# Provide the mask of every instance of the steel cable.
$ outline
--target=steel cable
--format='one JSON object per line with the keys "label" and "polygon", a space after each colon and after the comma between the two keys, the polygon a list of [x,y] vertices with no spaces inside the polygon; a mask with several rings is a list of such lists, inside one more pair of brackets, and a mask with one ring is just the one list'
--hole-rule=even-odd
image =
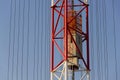
{"label": "steel cable", "polygon": [[[43,2],[43,20],[42,18],[43,22],[43,26],[41,27],[43,27],[43,31],[42,42],[43,46],[42,44],[43,48],[42,52],[43,56],[42,55],[43,59],[42,57],[42,63],[44,63],[43,67],[42,68],[42,72],[43,76],[42,74],[43,78],[42,76],[43,79],[41,80],[43,80],[47,79],[45,78],[46,74],[45,75],[46,71],[45,73],[46,66],[45,63],[46,65],[45,61],[46,63],[45,53],[46,55],[45,46],[46,42],[45,37],[46,31],[44,30],[47,30],[45,25],[46,23],[46,19],[45,21],[46,15],[46,7],[45,0]],[[44,54],[43,55],[43,53],[44,53]]]}
{"label": "steel cable", "polygon": [[99,45],[99,14],[98,16],[99,12],[98,10],[99,10],[98,6],[99,8],[98,3],[98,1],[96,0],[96,38],[97,42],[96,40],[97,44],[96,43],[97,48],[96,51],[97,49],[97,74],[98,80],[101,80],[100,75],[100,58]]}
{"label": "steel cable", "polygon": [[16,80],[18,80],[18,71],[19,59],[19,55],[20,51],[19,53],[19,47],[20,35],[20,15],[21,17],[20,12],[20,6],[21,8],[20,4],[21,6],[21,1],[19,0],[18,9],[18,29],[17,42],[18,40],[17,47],[17,59],[16,72]]}
{"label": "steel cable", "polygon": [[115,6],[114,0],[112,0],[112,8],[113,12],[112,10],[113,14],[112,12],[113,16],[112,15],[113,19],[113,32],[114,42],[114,46],[115,56],[114,54],[115,58],[115,76],[116,80],[118,80],[117,67],[117,60],[116,47],[116,30],[115,17],[115,8],[114,4]]}
{"label": "steel cable", "polygon": [[36,67],[35,62],[36,64],[36,58],[35,60],[36,56],[36,32],[37,24],[36,26],[37,16],[36,14],[37,8],[36,9],[37,5],[36,4],[37,4],[37,0],[35,0],[35,18],[34,27],[35,27],[34,30],[34,56],[33,57],[34,61],[33,66],[33,80],[35,80],[35,71]]}
{"label": "steel cable", "polygon": [[39,65],[40,63],[39,62],[40,58],[39,60],[40,54],[40,49],[39,51],[40,45],[39,47],[40,43],[39,45],[40,41],[39,43],[40,39],[40,35],[39,37],[40,33],[40,8],[41,8],[40,4],[40,0],[38,0],[38,26],[37,30],[38,28],[37,38],[38,42],[37,43],[37,80],[39,80]]}
{"label": "steel cable", "polygon": [[27,31],[27,55],[26,68],[26,80],[28,80],[28,72],[29,74],[28,69],[29,57],[29,33],[30,21],[30,0],[28,0],[28,10],[27,14],[28,18]]}
{"label": "steel cable", "polygon": [[[40,42],[41,40],[40,45],[41,45],[40,48],[41,48],[40,55],[41,53],[40,60],[40,64],[44,63],[42,62],[43,56],[43,49],[42,51],[43,47],[43,13],[44,15],[43,10],[43,6],[42,1],[40,5],[41,5],[41,12],[42,10],[40,17],[41,15],[41,29],[40,33],[41,31],[40,35],[40,39],[41,37]],[[41,75],[40,76],[40,80],[44,80],[42,78],[42,72],[43,66],[41,65],[40,69]]]}
{"label": "steel cable", "polygon": [[44,29],[45,37],[45,41],[44,46],[45,44],[44,49],[45,53],[44,51],[45,55],[44,53],[45,57],[44,56],[45,61],[44,59],[45,65],[44,63],[45,69],[44,68],[45,72],[44,70],[44,76],[45,78],[44,79],[46,80],[47,75],[46,77],[47,73],[46,70],[47,72],[46,68],[47,70],[47,63],[46,65],[47,61],[46,55],[47,56],[46,54],[47,50],[46,52],[47,49],[46,48],[47,44],[46,46],[47,40],[47,30],[46,32],[47,28],[47,24],[46,26],[47,20],[46,22],[47,16],[46,18],[47,14],[47,5],[43,4],[45,5],[45,10],[44,8],[45,12],[44,10],[45,14],[44,21],[45,26],[44,24],[45,31]]}
{"label": "steel cable", "polygon": [[[50,61],[49,63],[50,59],[50,26],[49,26],[48,27],[48,31],[47,35],[48,33],[47,41],[48,39],[47,43],[48,41],[47,45],[48,43],[47,50],[47,56],[48,62],[47,65],[48,63],[47,67],[48,65],[47,71],[49,72],[48,75],[48,80],[50,77]],[[50,23],[50,9],[49,11],[50,7],[50,2],[48,2],[48,8],[47,12],[48,10],[47,14],[48,12],[47,16],[48,20],[47,18],[47,24],[49,25]]]}
{"label": "steel cable", "polygon": [[91,75],[91,79],[95,79],[95,75],[94,77],[95,74],[94,69],[95,71],[94,66],[94,42],[93,35],[94,37],[93,32],[93,2],[94,1],[90,0],[90,6],[91,4],[90,9],[90,16],[91,14],[90,19],[90,24],[91,22],[90,26],[90,30],[91,42],[91,49],[90,47],[91,51],[91,70],[92,68]]}
{"label": "steel cable", "polygon": [[[108,63],[109,59],[108,61],[108,47],[107,40],[108,42],[107,38],[108,40],[107,33],[108,33],[107,30],[108,32],[107,28],[107,24],[105,24],[105,44],[106,46],[105,45],[106,55],[106,80],[108,80],[108,71],[109,73]],[[105,8],[104,6],[105,11],[104,15],[105,14],[104,20],[105,18],[105,23],[107,22],[106,17],[106,1],[104,1],[104,4]]]}
{"label": "steel cable", "polygon": [[100,31],[99,35],[100,39],[99,37],[100,41],[99,43],[100,49],[100,74],[101,80],[103,80],[103,64],[102,66],[103,60],[103,34],[102,30],[103,32],[102,27],[103,26],[102,23],[103,25],[102,20],[102,16],[101,18],[102,14],[102,5],[101,0],[99,2],[99,11],[98,9],[99,13],[99,22],[100,20],[99,25],[100,29],[99,27],[99,33]]}
{"label": "steel cable", "polygon": [[102,0],[103,8],[102,6],[103,12],[103,32],[104,36],[103,40],[104,38],[103,44],[104,42],[104,57],[105,63],[104,61],[105,73],[105,80],[108,80],[108,55],[107,42],[107,30],[106,17],[106,1],[104,0],[105,1]]}
{"label": "steel cable", "polygon": [[13,21],[14,19],[13,24],[13,47],[11,48],[13,48],[12,61],[12,71],[11,76],[12,78],[11,79],[13,80],[14,76],[14,65],[15,53],[15,35],[16,29],[15,31],[16,27],[16,0],[15,0],[14,5],[15,5],[14,8],[14,17]]}
{"label": "steel cable", "polygon": [[23,14],[22,21],[23,19],[22,28],[22,49],[21,62],[21,80],[23,80],[23,60],[24,48],[24,33],[25,21],[25,0],[23,0]]}
{"label": "steel cable", "polygon": [[9,30],[9,44],[8,57],[8,65],[7,76],[7,80],[9,80],[9,75],[10,71],[9,67],[10,69],[10,62],[11,50],[11,34],[12,22],[12,17],[13,11],[12,13],[13,8],[12,10],[13,2],[13,0],[11,0],[10,3],[10,16],[9,25],[10,23]]}

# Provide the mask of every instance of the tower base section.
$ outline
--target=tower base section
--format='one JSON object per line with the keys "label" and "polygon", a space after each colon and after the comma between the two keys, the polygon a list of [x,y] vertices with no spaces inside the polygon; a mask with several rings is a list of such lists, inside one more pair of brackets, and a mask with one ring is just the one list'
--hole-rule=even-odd
{"label": "tower base section", "polygon": [[[65,61],[62,63],[52,71],[51,72],[51,79],[49,80],[90,80],[90,76],[89,71],[84,68],[82,68],[78,67],[78,70],[73,70],[69,67],[71,66],[68,66],[69,62],[67,61]],[[78,75],[78,73],[79,73],[79,74]]]}

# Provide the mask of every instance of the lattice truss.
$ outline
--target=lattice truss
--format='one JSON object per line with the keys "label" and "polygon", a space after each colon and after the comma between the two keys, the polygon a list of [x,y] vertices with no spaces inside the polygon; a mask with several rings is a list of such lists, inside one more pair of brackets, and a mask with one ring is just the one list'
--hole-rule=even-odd
{"label": "lattice truss", "polygon": [[51,7],[52,8],[51,13],[52,13],[51,16],[52,23],[51,21],[52,26],[51,33],[51,80],[89,80],[89,70],[90,72],[89,63],[89,40],[88,15],[88,6],[87,1],[83,1],[79,0],[78,1],[72,0],[52,0]]}

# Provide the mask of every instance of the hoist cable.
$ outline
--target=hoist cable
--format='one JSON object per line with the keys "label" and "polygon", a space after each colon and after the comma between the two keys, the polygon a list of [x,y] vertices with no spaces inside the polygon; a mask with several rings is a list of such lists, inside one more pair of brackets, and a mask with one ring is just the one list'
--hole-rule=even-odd
{"label": "hoist cable", "polygon": [[96,51],[97,49],[97,72],[98,80],[101,80],[100,75],[100,60],[99,56],[100,58],[99,53],[100,55],[99,48],[99,17],[98,12],[99,14],[98,8],[99,10],[98,5],[98,1],[96,0],[96,38],[97,42],[96,40],[97,44],[96,43],[97,48]]}
{"label": "hoist cable", "polygon": [[[47,35],[48,33],[47,38],[47,45],[48,43],[47,48],[47,68],[48,66],[47,71],[50,71],[50,61],[49,63],[50,59],[50,26],[48,26],[48,31]],[[48,10],[47,14],[48,12],[47,16],[48,20],[47,18],[47,24],[51,25],[50,24],[50,9],[49,11],[50,7],[49,9],[50,3],[49,1],[48,4],[48,6],[47,4],[48,8],[47,12]],[[50,76],[50,72],[48,72],[48,80]]]}
{"label": "hoist cable", "polygon": [[[50,9],[49,11],[50,7],[49,9],[50,4],[49,6],[50,3],[47,3],[46,10],[47,8],[46,15],[46,26],[48,31],[46,31],[46,73],[49,77],[49,60],[50,62],[49,57],[49,52],[50,52],[49,48],[50,44],[49,46],[50,42],[49,44],[50,37],[49,33],[50,35],[49,31],[50,33],[50,26],[48,26],[50,21],[50,11],[49,13]],[[50,78],[48,77],[46,77],[46,80]],[[48,19],[47,20],[47,18],[48,18]]]}
{"label": "hoist cable", "polygon": [[18,40],[17,47],[17,59],[16,72],[16,80],[18,80],[18,70],[19,58],[19,47],[20,35],[20,15],[21,17],[20,13],[20,9],[21,5],[20,7],[21,1],[19,0],[18,9],[18,29],[17,42]]}
{"label": "hoist cable", "polygon": [[90,6],[91,4],[90,9],[90,24],[91,22],[90,26],[90,30],[91,42],[91,66],[92,64],[91,69],[92,69],[91,74],[91,79],[95,79],[95,78],[94,74],[95,75],[94,69],[95,71],[94,66],[94,45],[93,32],[93,2],[94,1],[90,0]]}
{"label": "hoist cable", "polygon": [[39,52],[39,63],[40,65],[39,70],[40,74],[39,77],[40,75],[40,80],[42,80],[41,76],[43,75],[41,74],[42,68],[42,64],[41,66],[42,62],[42,23],[43,25],[42,20],[42,13],[41,15],[42,11],[41,13],[42,9],[41,11],[42,5],[42,1],[40,0],[39,3],[39,15],[38,13],[39,17],[38,20],[39,18],[38,23],[39,27],[38,25],[39,29],[39,39],[40,43],[39,46],[40,44],[39,49],[40,49]]}
{"label": "hoist cable", "polygon": [[44,71],[45,77],[44,75],[45,78],[44,79],[46,80],[46,76],[47,78],[46,73],[47,75],[46,71],[47,67],[46,62],[47,61],[46,58],[47,60],[46,56],[46,52],[47,48],[46,50],[46,45],[47,39],[46,41],[47,37],[46,39],[47,35],[47,30],[46,32],[47,28],[46,22],[47,16],[46,18],[47,14],[47,11],[46,13],[47,7],[48,6],[44,4],[45,5],[45,9],[44,13],[45,11],[44,22],[45,26],[44,24],[45,31],[44,29],[45,37],[45,41],[44,46],[45,44],[44,48],[45,54],[44,53],[45,57],[44,59],[46,60],[44,60],[45,64],[45,73]]}
{"label": "hoist cable", "polygon": [[[103,0],[102,1],[103,6],[102,4],[103,14],[103,21],[102,19],[103,25],[103,31],[102,29],[103,33],[105,35],[105,19],[104,20],[105,16],[104,4]],[[104,48],[103,54],[104,64],[103,65],[105,69],[106,61],[105,56],[106,58],[105,51],[105,37],[106,36],[103,36],[103,50]],[[104,78],[106,79],[106,72],[105,75],[104,73],[105,77]]]}
{"label": "hoist cable", "polygon": [[22,21],[23,19],[22,28],[22,48],[21,61],[21,80],[23,80],[23,62],[24,50],[24,33],[25,21],[25,0],[23,0],[23,12]]}
{"label": "hoist cable", "polygon": [[115,18],[115,5],[114,7],[115,3],[114,5],[114,0],[112,0],[112,8],[113,12],[112,10],[113,14],[113,17],[112,15],[113,19],[113,32],[114,42],[114,46],[115,56],[114,54],[115,58],[115,74],[116,80],[118,80],[118,78],[117,74],[118,76],[117,71],[117,60],[116,47],[116,31]]}
{"label": "hoist cable", "polygon": [[40,49],[39,51],[40,46],[39,48],[40,43],[39,45],[40,35],[39,37],[40,33],[40,6],[41,8],[40,4],[40,0],[38,0],[38,29],[37,38],[38,42],[37,43],[37,80],[39,80],[39,62],[40,58],[39,60],[40,54]]}
{"label": "hoist cable", "polygon": [[14,74],[14,65],[15,53],[15,36],[16,32],[15,34],[16,29],[15,31],[16,27],[16,0],[15,0],[14,5],[15,5],[14,8],[14,15],[13,28],[13,48],[12,46],[13,50],[12,61],[12,71],[11,76],[12,78],[11,79],[13,80]]}
{"label": "hoist cable", "polygon": [[102,0],[103,8],[102,6],[103,12],[103,32],[104,36],[103,40],[104,38],[103,44],[104,42],[104,61],[105,75],[105,80],[108,80],[108,55],[107,42],[107,30],[106,17],[106,1],[104,1]]}
{"label": "hoist cable", "polygon": [[[46,31],[46,48],[45,46],[46,52],[46,56],[45,54],[46,58],[45,56],[46,60],[46,70],[45,71],[46,75],[48,75],[48,69],[47,71],[48,64],[47,66],[48,59],[47,55],[48,57],[47,53],[48,55],[48,50],[47,48],[48,44],[47,46],[48,42],[48,33],[49,31]],[[50,30],[47,28],[50,26],[46,26],[48,25],[48,19],[47,21],[48,15],[48,11],[49,7],[48,6],[48,2],[46,5],[46,19],[45,17],[46,21],[46,25],[47,24],[45,27],[46,27],[46,30]],[[47,76],[46,78],[46,80],[47,80]]]}
{"label": "hoist cable", "polygon": [[43,7],[44,9],[45,8],[44,10],[43,8],[43,19],[42,18],[43,22],[43,27],[42,25],[43,29],[43,34],[42,38],[43,46],[42,44],[43,48],[42,52],[43,56],[42,63],[42,65],[44,60],[44,64],[42,70],[42,75],[43,73],[42,77],[43,75],[42,79],[43,78],[42,80],[43,80],[47,79],[45,77],[46,73],[45,75],[45,67],[46,69],[45,65],[46,67],[45,63],[46,59],[45,58],[45,54],[43,54],[43,53],[47,52],[45,50],[45,44],[46,43],[45,40],[46,42],[45,37],[46,30],[45,32],[46,28],[46,25],[45,27],[46,22],[45,17],[46,19],[46,15],[45,11],[46,13],[46,8],[45,5],[46,7],[45,2],[45,0],[43,2]]}
{"label": "hoist cable", "polygon": [[27,31],[27,55],[26,68],[26,80],[28,80],[28,72],[29,74],[28,70],[29,72],[28,68],[29,58],[29,33],[30,21],[30,0],[28,0],[28,10],[27,14],[28,18]]}
{"label": "hoist cable", "polygon": [[11,50],[11,34],[12,22],[12,13],[13,15],[12,10],[13,0],[11,0],[10,3],[10,15],[9,26],[10,24],[9,29],[9,44],[8,57],[8,65],[7,76],[7,80],[9,80],[9,75],[10,71],[9,67],[10,69],[10,62]]}
{"label": "hoist cable", "polygon": [[[43,13],[44,15],[43,10],[43,6],[42,1],[40,5],[41,5],[41,12],[42,10],[40,17],[41,15],[41,29],[40,33],[41,31],[40,36],[40,42],[41,40],[40,45],[41,45],[40,48],[41,48],[40,55],[41,55],[40,58],[40,64],[43,64],[42,60],[43,58],[43,51],[42,53],[43,49],[42,51],[43,47]],[[40,69],[41,75],[40,76],[40,80],[44,80],[42,78],[42,73],[43,65],[41,65]]]}
{"label": "hoist cable", "polygon": [[102,23],[103,25],[102,20],[102,16],[101,18],[102,14],[102,9],[101,11],[102,7],[101,0],[99,2],[99,33],[100,31],[99,35],[100,39],[99,37],[100,41],[99,43],[100,49],[100,74],[101,80],[103,80],[103,67],[102,62],[103,64],[102,59],[103,61],[103,54],[102,56],[103,52],[103,46],[102,48],[103,44],[103,35],[102,30],[103,32],[102,27],[103,26]]}
{"label": "hoist cable", "polygon": [[37,10],[36,6],[37,7],[36,3],[37,5],[37,0],[35,0],[35,16],[34,29],[34,55],[33,60],[34,58],[33,67],[33,80],[35,80],[35,71],[36,67],[35,69],[36,65],[35,67],[36,62],[36,58],[35,60],[36,56],[36,30],[37,24],[36,26],[37,22],[37,21],[36,8]]}
{"label": "hoist cable", "polygon": [[106,63],[106,80],[108,80],[108,71],[109,73],[108,63],[109,59],[108,61],[108,46],[107,42],[108,40],[107,33],[108,29],[107,31],[107,26],[106,21],[107,23],[106,16],[106,1],[103,1],[105,8],[104,6],[105,12],[105,17],[104,15],[105,23],[105,43],[106,47],[105,45],[106,54],[105,52],[106,56],[106,61],[105,59]]}

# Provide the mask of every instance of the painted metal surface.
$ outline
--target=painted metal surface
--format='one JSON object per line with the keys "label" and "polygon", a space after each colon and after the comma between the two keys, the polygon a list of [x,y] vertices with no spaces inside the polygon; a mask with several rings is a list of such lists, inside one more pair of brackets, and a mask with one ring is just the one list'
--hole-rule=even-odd
{"label": "painted metal surface", "polygon": [[[83,79],[90,80],[87,78],[83,78],[86,77],[87,77],[90,70],[89,62],[89,31],[88,14],[88,4],[80,0],[78,0],[79,3],[70,4],[68,0],[52,0],[51,13],[51,27],[52,25],[51,34],[51,69],[51,80],[69,80],[69,73],[75,73],[79,71],[83,73],[84,72],[85,74],[81,76],[79,80],[85,80]],[[73,63],[74,64],[79,68],[77,69],[73,70],[68,67],[73,65],[72,64],[70,60],[70,56],[71,57],[72,57]],[[69,16],[71,11],[75,12],[75,14],[71,17]],[[82,26],[82,22],[84,17],[85,19],[85,26]],[[57,61],[57,59],[56,59],[58,56],[59,55],[61,55],[61,60]],[[71,56],[70,55],[70,52],[74,52],[74,56]],[[76,77],[73,78],[74,75],[73,74],[71,80],[76,80]],[[86,50],[84,53],[82,50],[82,48],[85,48]],[[83,47],[82,45],[83,42],[87,45]],[[81,16],[82,12],[84,12],[85,16]],[[70,47],[73,47],[73,51],[70,51]],[[82,39],[78,40],[76,40],[80,37]],[[84,27],[85,29],[85,31],[81,28]],[[77,27],[73,26],[75,25],[79,26]],[[71,39],[72,43],[71,45],[70,41]],[[84,66],[79,66],[82,64]],[[83,56],[86,55],[86,58]],[[81,41],[80,43],[79,45],[79,41]],[[62,21],[62,23],[59,22]],[[62,34],[61,36],[59,35]],[[62,48],[61,46],[62,43]],[[73,8],[71,8],[72,6]],[[61,41],[61,45],[60,43]],[[76,9],[77,8],[79,9]],[[74,11],[73,10],[74,8]],[[80,20],[77,20],[78,19]],[[82,67],[84,68],[81,68]]]}

